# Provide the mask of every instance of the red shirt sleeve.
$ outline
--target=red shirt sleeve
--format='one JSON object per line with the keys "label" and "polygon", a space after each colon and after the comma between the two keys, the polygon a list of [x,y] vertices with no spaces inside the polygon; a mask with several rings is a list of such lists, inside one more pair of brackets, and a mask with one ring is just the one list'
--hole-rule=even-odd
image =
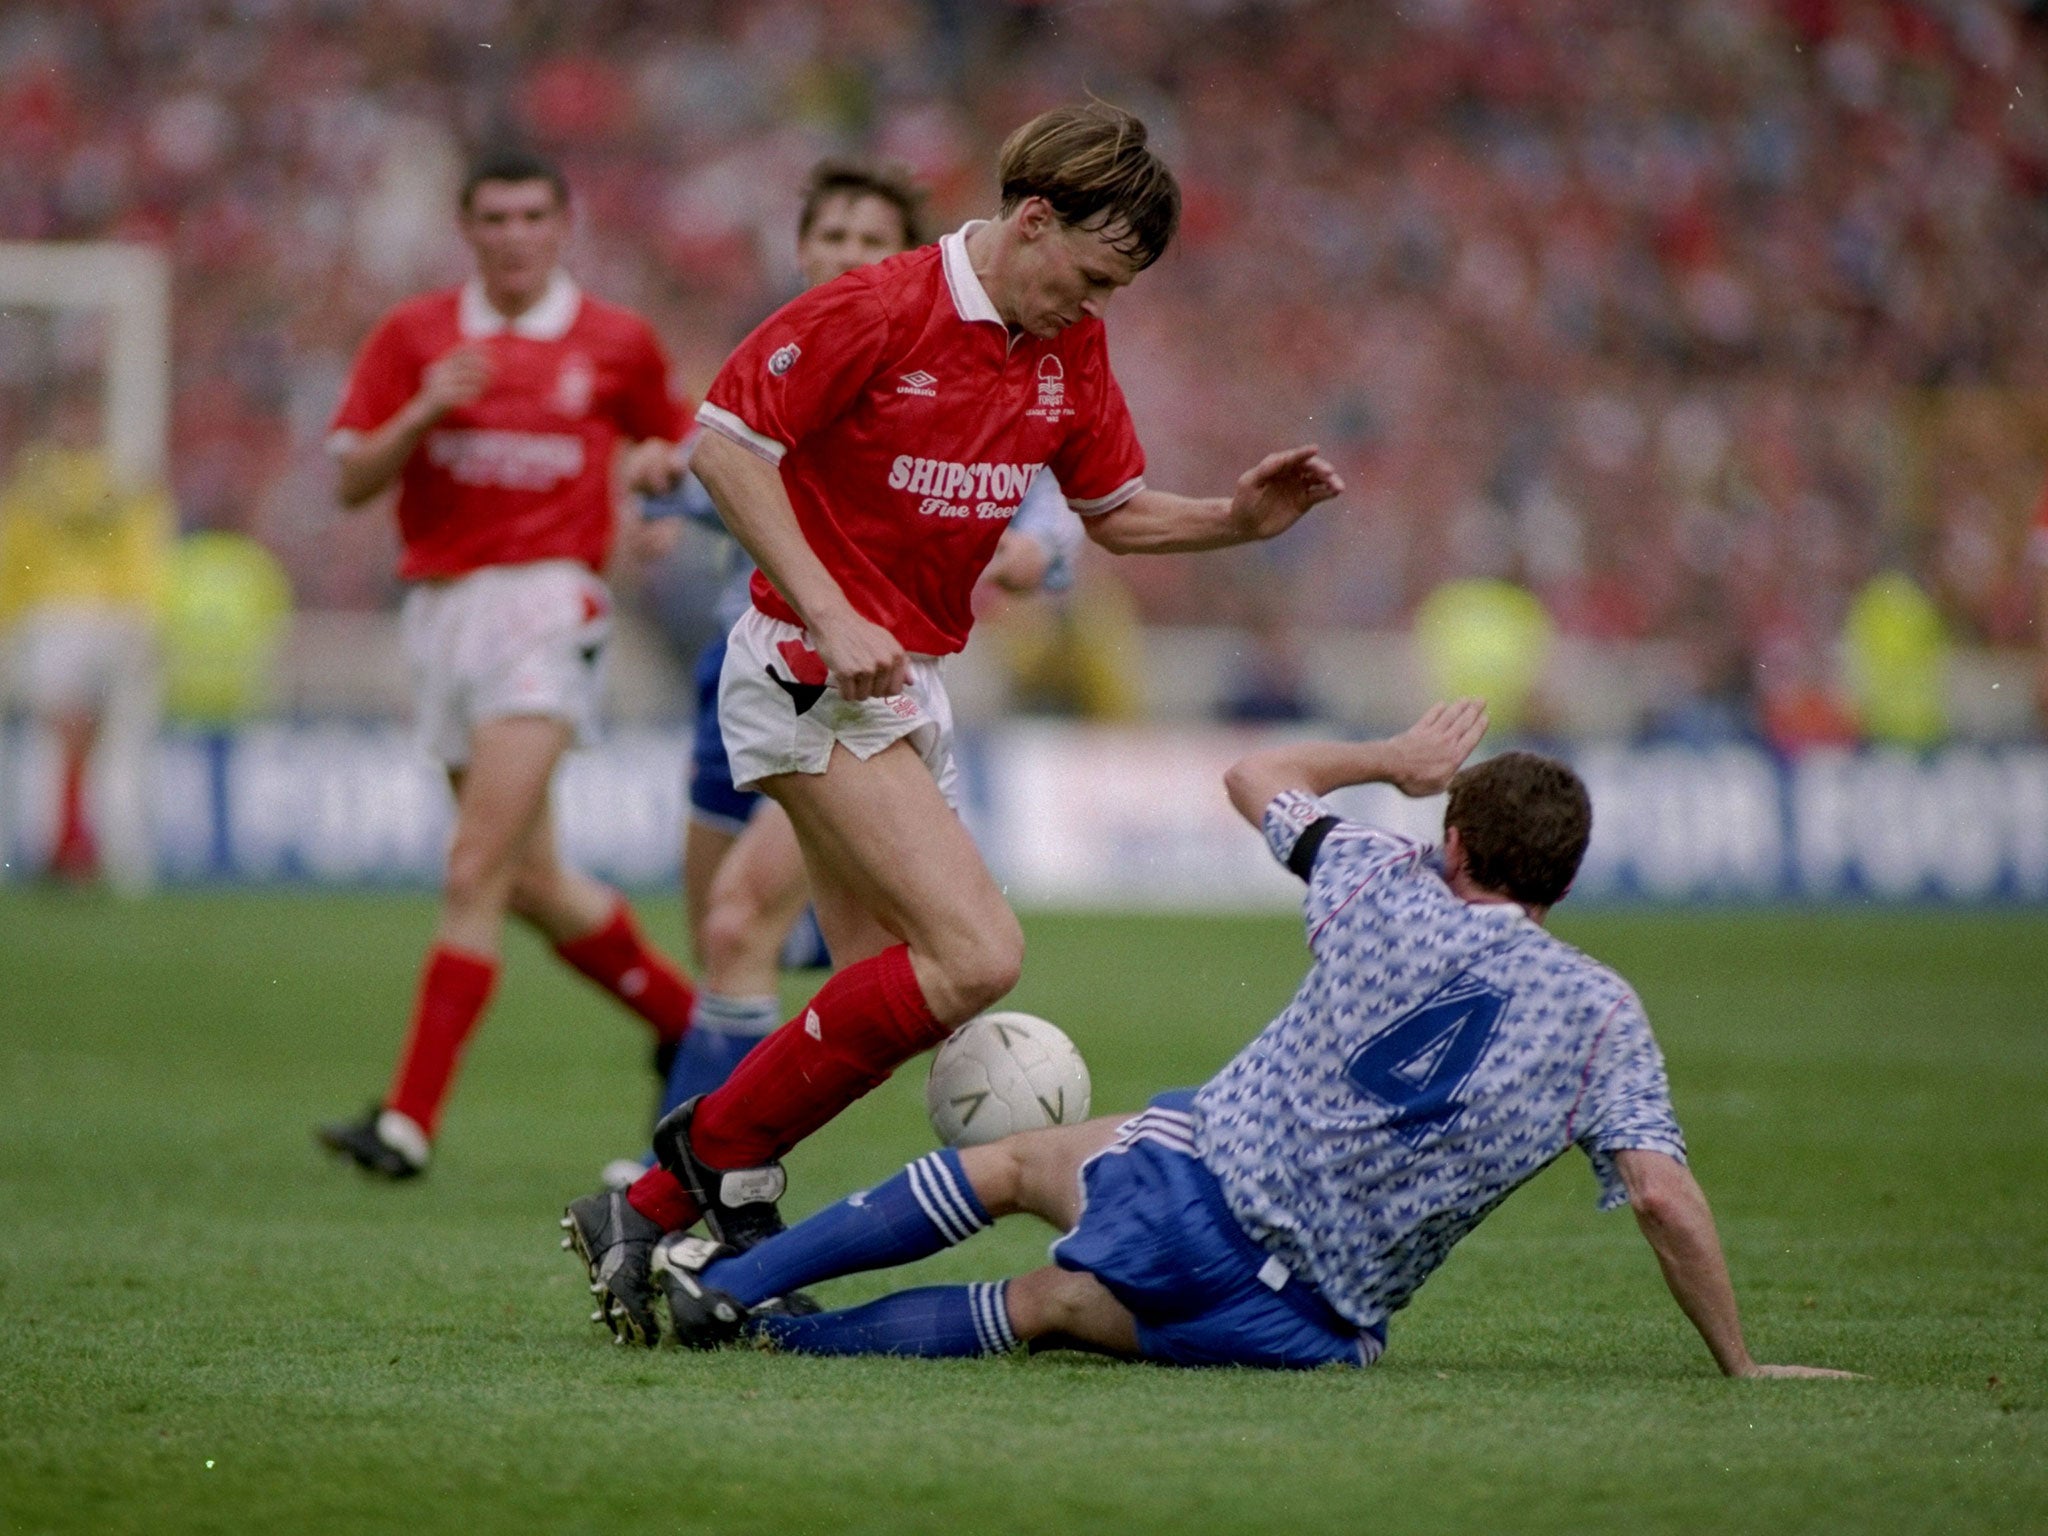
{"label": "red shirt sleeve", "polygon": [[676,441],[688,434],[692,413],[689,401],[671,386],[668,360],[652,328],[643,323],[637,327],[627,363],[618,419],[621,432],[630,442],[654,438]]}
{"label": "red shirt sleeve", "polygon": [[730,357],[713,382],[698,416],[700,424],[731,436],[775,462],[814,431],[842,415],[878,369],[886,349],[889,328],[887,311],[867,283],[841,279],[803,293],[761,324]]}
{"label": "red shirt sleeve", "polygon": [[375,430],[393,417],[417,392],[425,365],[395,314],[386,317],[370,335],[356,361],[332,423],[332,431],[361,433]]}
{"label": "red shirt sleeve", "polygon": [[1109,366],[1106,348],[1098,344],[1092,351],[1084,381],[1086,403],[1076,417],[1074,428],[1049,463],[1071,507],[1085,515],[1109,511],[1142,489],[1145,459],[1121,389]]}

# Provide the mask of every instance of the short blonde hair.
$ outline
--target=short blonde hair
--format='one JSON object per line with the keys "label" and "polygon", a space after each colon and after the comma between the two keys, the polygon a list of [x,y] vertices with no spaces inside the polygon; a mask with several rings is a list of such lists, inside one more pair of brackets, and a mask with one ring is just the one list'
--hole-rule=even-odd
{"label": "short blonde hair", "polygon": [[1029,197],[1043,197],[1065,225],[1104,232],[1113,247],[1134,259],[1140,271],[1155,262],[1169,246],[1178,222],[1181,194],[1173,174],[1148,146],[1147,128],[1137,116],[1099,101],[1044,112],[1012,133],[1003,146],[999,162],[1003,211],[1007,214]]}

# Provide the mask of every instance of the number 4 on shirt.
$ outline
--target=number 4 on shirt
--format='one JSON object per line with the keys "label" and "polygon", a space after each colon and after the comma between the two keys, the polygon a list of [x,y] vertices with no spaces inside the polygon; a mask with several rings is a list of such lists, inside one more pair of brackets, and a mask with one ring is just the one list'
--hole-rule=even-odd
{"label": "number 4 on shirt", "polygon": [[1426,1001],[1382,1030],[1358,1050],[1345,1066],[1348,1079],[1367,1098],[1396,1112],[1387,1127],[1407,1139],[1420,1139],[1439,1130],[1464,1107],[1455,1096],[1481,1058],[1508,999],[1506,994],[1468,976],[1460,976]]}

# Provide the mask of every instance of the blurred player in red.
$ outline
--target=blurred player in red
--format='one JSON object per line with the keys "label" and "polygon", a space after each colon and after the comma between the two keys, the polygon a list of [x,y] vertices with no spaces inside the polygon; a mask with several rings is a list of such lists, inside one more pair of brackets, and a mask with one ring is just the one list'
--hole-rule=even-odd
{"label": "blurred player in red", "polygon": [[2034,683],[2034,695],[2039,727],[2044,735],[2048,735],[2048,490],[2044,490],[2028,534],[2027,556],[2036,582],[2035,617],[2037,658]]}
{"label": "blurred player in red", "polygon": [[475,258],[475,277],[463,288],[430,293],[399,306],[374,330],[354,368],[330,437],[345,506],[363,507],[395,484],[408,594],[402,617],[425,745],[445,764],[457,801],[440,917],[420,978],[412,1024],[387,1095],[360,1121],[320,1127],[319,1140],[373,1172],[399,1179],[423,1170],[461,1050],[487,1004],[497,976],[502,925],[508,911],[537,928],[566,962],[643,1017],[655,1033],[661,1073],[688,1025],[693,990],[674,966],[644,943],[620,894],[560,863],[548,806],[549,782],[564,751],[593,737],[612,602],[601,577],[615,528],[614,465],[623,441],[626,483],[649,493],[673,487],[688,416],[670,392],[666,360],[651,328],[639,316],[584,295],[558,264],[570,226],[567,185],[555,166],[521,151],[485,156],[465,178],[460,225]]}
{"label": "blurred player in red", "polygon": [[1178,219],[1179,189],[1134,116],[1094,103],[1044,114],[1014,133],[1001,152],[1001,211],[930,246],[813,288],[764,322],[731,357],[708,394],[694,466],[732,532],[758,561],[752,608],[733,629],[721,680],[720,717],[736,786],[758,786],[787,812],[802,848],[819,919],[839,971],[806,1007],[752,1051],[723,1086],[665,1117],[654,1137],[659,1164],[622,1196],[605,1192],[572,1203],[564,1222],[614,1327],[652,1339],[649,1264],[654,1240],[703,1216],[717,1240],[742,1248],[780,1229],[781,1155],[912,1057],[1006,994],[1020,973],[1023,933],[956,813],[951,714],[939,668],[968,638],[972,592],[1033,478],[1048,468],[1096,542],[1116,553],[1204,550],[1275,536],[1343,486],[1312,446],[1270,455],[1239,479],[1233,495],[1199,501],[1146,487],[1143,453],[1109,362],[1101,315],[1113,295],[1166,250]]}

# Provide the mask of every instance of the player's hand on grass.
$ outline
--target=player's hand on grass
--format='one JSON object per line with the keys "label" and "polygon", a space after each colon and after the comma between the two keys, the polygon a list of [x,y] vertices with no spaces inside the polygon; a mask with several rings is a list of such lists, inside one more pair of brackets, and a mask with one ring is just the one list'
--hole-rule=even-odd
{"label": "player's hand on grass", "polygon": [[1322,457],[1315,445],[1308,445],[1268,455],[1239,479],[1231,505],[1231,521],[1251,540],[1271,538],[1291,527],[1310,507],[1341,494],[1345,484],[1332,465]]}
{"label": "player's hand on grass", "polygon": [[419,404],[436,419],[449,410],[472,403],[482,394],[489,383],[492,367],[487,349],[477,342],[456,346],[430,363],[423,372],[418,398]]}
{"label": "player's hand on grass", "polygon": [[1387,781],[1409,796],[1420,797],[1441,793],[1486,733],[1488,722],[1485,703],[1481,699],[1469,697],[1432,706],[1413,727],[1386,742],[1390,770]]}
{"label": "player's hand on grass", "polygon": [[1747,1367],[1731,1374],[1747,1379],[1805,1379],[1866,1380],[1870,1378],[1861,1373],[1843,1370],[1790,1364],[1772,1364],[1752,1362]]}
{"label": "player's hand on grass", "polygon": [[850,611],[809,628],[810,639],[842,697],[851,702],[891,696],[904,691],[910,666],[906,652],[887,629]]}

